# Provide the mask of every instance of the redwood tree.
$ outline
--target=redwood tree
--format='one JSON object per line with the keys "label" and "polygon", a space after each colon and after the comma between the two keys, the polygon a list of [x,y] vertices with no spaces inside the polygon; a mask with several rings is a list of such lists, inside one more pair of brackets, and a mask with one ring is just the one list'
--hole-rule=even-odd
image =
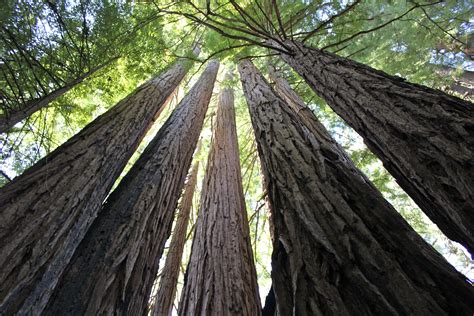
{"label": "redwood tree", "polygon": [[248,224],[242,186],[235,120],[233,92],[232,88],[228,87],[222,90],[219,97],[215,128],[202,191],[201,201],[192,248],[191,256],[185,277],[185,283],[180,302],[179,315],[260,315],[260,304],[255,267],[251,248]]}
{"label": "redwood tree", "polygon": [[199,166],[197,161],[193,167],[183,193],[179,207],[179,211],[166,259],[165,265],[162,271],[158,290],[153,307],[153,316],[166,316],[171,315],[176,292],[176,288],[178,281],[184,247],[186,240],[186,236],[190,212],[192,208],[193,197],[196,185]]}
{"label": "redwood tree", "polygon": [[321,50],[306,47],[298,42],[284,41],[289,53],[281,53],[281,57],[299,73],[317,94],[325,100],[331,108],[362,136],[369,149],[379,157],[388,171],[392,174],[400,185],[440,229],[450,238],[464,245],[474,255],[474,182],[474,108],[473,104],[437,90],[406,82],[401,78],[392,76],[364,65]]}
{"label": "redwood tree", "polygon": [[43,314],[48,315],[101,315],[147,315],[148,301],[165,243],[170,233],[176,207],[204,120],[219,65],[217,61],[211,61],[197,82],[163,126],[131,169],[106,201],[96,219],[79,246],[61,278]]}
{"label": "redwood tree", "polygon": [[275,234],[274,251],[272,258],[272,277],[279,315],[351,315],[360,314],[367,315],[398,314],[411,315],[470,315],[474,310],[474,291],[466,279],[451,266],[411,228],[362,173],[356,168],[347,155],[335,142],[321,124],[314,124],[300,119],[284,100],[279,98],[250,61],[246,60],[239,65],[244,90],[249,106],[268,194],[272,208]]}
{"label": "redwood tree", "polygon": [[14,180],[0,189],[0,264],[0,309],[7,314],[15,312],[36,313],[46,302],[62,271],[96,215],[116,179],[170,96],[186,73],[188,66],[179,61],[160,75],[144,84],[114,107],[88,125],[80,132]]}

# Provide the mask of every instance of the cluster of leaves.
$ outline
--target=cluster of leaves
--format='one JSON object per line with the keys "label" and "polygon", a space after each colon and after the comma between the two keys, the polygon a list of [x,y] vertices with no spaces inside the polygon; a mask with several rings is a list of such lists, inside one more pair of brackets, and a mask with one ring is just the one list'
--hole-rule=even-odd
{"label": "cluster of leaves", "polygon": [[[0,47],[1,54],[0,75],[0,115],[25,106],[28,102],[37,100],[70,83],[80,76],[90,73],[82,83],[75,85],[71,90],[15,126],[7,133],[0,135],[0,160],[2,161],[0,183],[4,184],[71,137],[96,117],[115,104],[143,82],[161,71],[171,63],[175,57],[165,52],[179,51],[180,47],[174,48],[177,42],[192,42],[178,37],[189,30],[187,26],[172,36],[162,30],[176,19],[161,15],[149,5],[98,1],[78,2],[49,2],[46,6],[43,1],[9,2],[11,11],[2,11],[2,25],[9,32],[1,32]],[[8,34],[18,43],[18,48],[10,45]],[[106,65],[91,74],[89,70]]]}

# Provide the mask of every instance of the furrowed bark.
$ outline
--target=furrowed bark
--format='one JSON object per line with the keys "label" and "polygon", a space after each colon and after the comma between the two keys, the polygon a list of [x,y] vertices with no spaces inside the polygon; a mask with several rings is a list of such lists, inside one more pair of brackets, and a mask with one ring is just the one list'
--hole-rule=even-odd
{"label": "furrowed bark", "polygon": [[367,145],[382,161],[385,167],[427,215],[449,238],[462,244],[474,255],[474,107],[471,103],[433,89],[409,83],[401,79],[330,53],[306,47],[300,43],[288,41],[284,43],[292,49],[293,55],[281,53],[281,57],[299,73],[319,96],[326,100],[329,106],[362,136]]}
{"label": "furrowed bark", "polygon": [[219,97],[216,119],[216,123],[204,181],[199,212],[195,232],[190,260],[185,277],[185,282],[179,306],[179,315],[260,315],[261,311],[256,274],[251,247],[248,224],[242,185],[235,120],[233,93],[232,88],[228,87],[222,90]]}
{"label": "furrowed bark", "polygon": [[29,100],[22,105],[20,105],[18,109],[15,109],[4,114],[0,115],[0,133],[5,133],[17,123],[25,119],[49,104],[88,78],[99,70],[110,64],[118,58],[116,57],[86,72],[59,88],[40,98]]}
{"label": "furrowed bark", "polygon": [[309,126],[308,122],[301,119],[272,89],[250,61],[246,60],[239,65],[244,92],[249,106],[269,199],[272,207],[275,234],[274,249],[272,257],[272,279],[279,315],[470,315],[474,310],[474,290],[464,277],[451,266],[411,228],[363,174],[357,169],[343,150],[331,137],[320,123]]}
{"label": "furrowed bark", "polygon": [[182,199],[180,206],[175,228],[173,231],[172,238],[167,255],[165,265],[163,269],[158,290],[153,308],[153,316],[168,316],[172,314],[173,303],[176,295],[176,288],[178,281],[179,273],[184,247],[186,240],[186,236],[190,212],[192,207],[193,197],[197,180],[197,175],[200,163],[196,162],[191,172],[187,183],[185,187]]}
{"label": "furrowed bark", "polygon": [[279,72],[278,72],[270,65],[268,69],[270,79],[275,83],[273,87],[278,96],[286,102],[298,117],[312,133],[317,133],[322,127],[316,117],[311,110],[304,103],[301,99]]}
{"label": "furrowed bark", "polygon": [[211,61],[197,82],[163,126],[129,172],[110,196],[79,246],[61,278],[48,305],[44,311],[44,315],[146,315],[148,311],[148,301],[152,286],[158,270],[160,258],[166,241],[170,233],[176,207],[192,158],[204,120],[219,65],[217,61]]}
{"label": "furrowed bark", "polygon": [[0,189],[0,268],[0,308],[5,314],[14,313],[20,314],[39,313],[47,301],[60,275],[97,213],[115,181],[171,94],[185,75],[187,67],[182,63],[177,63],[157,77],[147,82],[113,108],[92,122],[80,132],[11,182]]}

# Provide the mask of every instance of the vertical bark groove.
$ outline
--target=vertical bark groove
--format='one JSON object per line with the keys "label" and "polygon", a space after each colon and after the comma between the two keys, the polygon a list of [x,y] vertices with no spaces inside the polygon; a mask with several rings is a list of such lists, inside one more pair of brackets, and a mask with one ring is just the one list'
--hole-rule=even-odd
{"label": "vertical bark groove", "polygon": [[0,267],[0,309],[6,313],[36,313],[44,307],[61,273],[96,215],[113,184],[171,94],[185,75],[187,67],[182,63],[178,62],[159,76],[143,85],[113,108],[92,122],[80,132],[0,190]]}
{"label": "vertical bark groove", "polygon": [[192,207],[193,197],[197,180],[197,175],[199,167],[198,161],[196,162],[191,172],[187,183],[185,187],[181,203],[180,203],[178,216],[175,227],[172,234],[172,238],[167,255],[165,265],[162,271],[159,287],[153,309],[153,316],[170,316],[172,313],[173,304],[176,294],[176,290],[185,242],[190,213]]}
{"label": "vertical bark groove", "polygon": [[203,186],[200,206],[190,260],[185,277],[185,282],[179,306],[179,315],[260,315],[261,310],[260,305],[255,267],[251,248],[247,216],[243,194],[235,120],[233,89],[227,86],[220,93],[217,110],[216,123]]}
{"label": "vertical bark groove", "polygon": [[472,286],[411,228],[362,173],[356,168],[342,149],[331,137],[321,124],[308,123],[317,119],[303,120],[271,88],[250,61],[242,61],[239,66],[243,86],[255,132],[269,198],[272,206],[275,233],[274,250],[272,257],[272,277],[279,315],[470,315],[474,310],[474,292]]}
{"label": "vertical bark groove", "polygon": [[79,246],[60,280],[48,305],[45,310],[44,315],[147,315],[149,295],[157,272],[160,259],[166,241],[169,236],[178,199],[186,177],[204,120],[219,65],[216,61],[211,61],[197,82],[163,126],[129,172],[106,201],[101,211]]}
{"label": "vertical bark groove", "polygon": [[329,106],[362,136],[369,149],[378,156],[403,189],[408,193],[433,222],[450,238],[464,245],[474,255],[474,152],[474,107],[471,103],[432,89],[407,82],[400,78],[391,76],[366,66],[335,55],[288,41],[286,45],[291,48],[294,55],[281,54],[282,58],[299,73],[319,96],[326,100]]}

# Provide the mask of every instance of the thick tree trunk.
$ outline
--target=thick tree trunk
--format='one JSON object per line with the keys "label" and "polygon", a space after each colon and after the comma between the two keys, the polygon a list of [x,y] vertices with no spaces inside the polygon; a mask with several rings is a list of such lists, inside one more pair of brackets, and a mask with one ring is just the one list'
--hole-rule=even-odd
{"label": "thick tree trunk", "polygon": [[15,312],[19,314],[39,312],[47,301],[60,275],[97,213],[115,181],[167,100],[184,76],[187,68],[182,63],[177,63],[159,76],[143,85],[113,108],[86,126],[83,130],[7,185],[0,189],[0,309],[7,314]]}
{"label": "thick tree trunk", "polygon": [[146,315],[148,311],[148,300],[165,244],[170,233],[176,207],[203,123],[212,91],[219,64],[212,60],[197,82],[160,130],[132,168],[107,200],[95,221],[79,246],[61,278],[45,311],[44,315]]}
{"label": "thick tree trunk", "polygon": [[153,308],[153,316],[170,316],[172,313],[173,304],[175,297],[184,246],[186,241],[186,236],[190,212],[192,208],[193,197],[197,180],[198,166],[198,162],[196,162],[191,172],[183,194],[175,227],[173,231],[172,238],[167,255],[165,265],[163,269],[158,290]]}
{"label": "thick tree trunk", "polygon": [[307,48],[301,43],[286,42],[293,55],[283,53],[281,57],[299,73],[319,96],[326,100],[329,106],[363,137],[366,144],[382,161],[387,170],[392,174],[400,185],[430,218],[450,238],[464,245],[474,255],[474,107],[471,103],[429,88],[406,82],[400,78],[391,76],[366,66],[320,50]]}
{"label": "thick tree trunk", "polygon": [[226,87],[220,94],[217,109],[216,122],[202,193],[200,206],[192,248],[191,256],[185,277],[185,282],[179,306],[179,315],[260,315],[261,311],[256,274],[251,247],[245,203],[243,194],[235,120],[233,93],[232,88]]}
{"label": "thick tree trunk", "polygon": [[321,124],[307,126],[282,99],[278,97],[250,61],[243,61],[239,66],[244,90],[250,110],[268,193],[272,208],[275,233],[274,252],[272,256],[272,277],[279,315],[470,315],[474,310],[474,290],[464,277],[452,267],[408,225],[362,173],[358,170]]}
{"label": "thick tree trunk", "polygon": [[118,57],[111,59],[104,63],[86,72],[59,88],[40,98],[27,101],[25,104],[21,105],[17,108],[4,114],[0,115],[0,133],[6,132],[17,123],[25,119],[37,111],[41,109],[67,92],[79,84],[99,70],[110,64],[118,58]]}

